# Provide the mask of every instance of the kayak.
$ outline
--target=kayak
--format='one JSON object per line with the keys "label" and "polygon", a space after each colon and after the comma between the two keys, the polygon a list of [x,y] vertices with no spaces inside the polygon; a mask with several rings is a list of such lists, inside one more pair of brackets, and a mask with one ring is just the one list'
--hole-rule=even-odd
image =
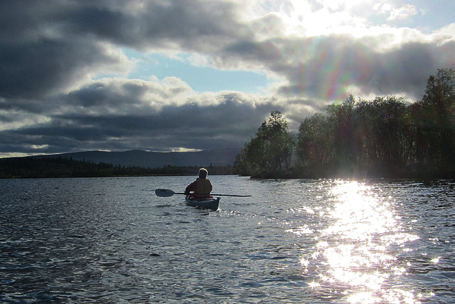
{"label": "kayak", "polygon": [[191,199],[190,196],[186,196],[185,200],[187,205],[204,209],[210,209],[215,210],[215,211],[219,209],[220,201],[220,197],[207,198],[199,199]]}

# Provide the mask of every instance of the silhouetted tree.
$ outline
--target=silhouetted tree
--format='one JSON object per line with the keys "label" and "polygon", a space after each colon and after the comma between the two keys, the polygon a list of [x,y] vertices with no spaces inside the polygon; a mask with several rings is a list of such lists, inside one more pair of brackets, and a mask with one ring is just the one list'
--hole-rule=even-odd
{"label": "silhouetted tree", "polygon": [[286,176],[290,170],[294,142],[292,134],[290,134],[287,121],[279,111],[273,111],[267,120],[262,123],[257,132],[255,137],[250,140],[244,147],[239,155],[237,155],[234,167],[239,174],[250,175],[260,177],[278,177]]}
{"label": "silhouetted tree", "polygon": [[422,101],[422,109],[425,113],[420,113],[424,119],[419,121],[421,130],[425,135],[428,140],[426,144],[426,149],[434,165],[443,168],[450,165],[453,169],[453,160],[455,156],[455,132],[454,128],[455,120],[455,72],[451,69],[439,69],[436,75],[431,75],[428,80],[426,89]]}
{"label": "silhouetted tree", "polygon": [[304,169],[306,174],[317,175],[326,175],[330,169],[329,167],[333,159],[333,133],[331,132],[327,118],[320,113],[316,113],[315,115],[306,118],[300,125],[297,140],[296,150],[298,171],[303,172]]}
{"label": "silhouetted tree", "polygon": [[239,172],[263,177],[278,176],[283,172],[294,172],[295,176],[304,177],[344,176],[349,175],[398,177],[405,176],[455,176],[455,95],[455,72],[451,69],[439,69],[436,74],[429,77],[423,100],[407,105],[402,99],[395,97],[377,97],[371,101],[363,100],[356,102],[352,95],[340,103],[333,104],[328,107],[325,115],[318,113],[303,120],[300,126],[295,147],[297,159],[295,163],[291,164],[294,141],[287,128],[287,123],[279,112],[273,112],[268,120],[263,123],[256,134],[236,158],[236,168]]}

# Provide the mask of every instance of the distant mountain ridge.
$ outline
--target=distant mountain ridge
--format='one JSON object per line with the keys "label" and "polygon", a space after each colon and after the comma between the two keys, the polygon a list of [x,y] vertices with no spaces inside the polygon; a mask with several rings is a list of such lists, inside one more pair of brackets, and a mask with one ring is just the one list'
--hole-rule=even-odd
{"label": "distant mountain ridge", "polygon": [[236,155],[240,153],[240,149],[218,149],[216,150],[208,150],[197,152],[150,152],[138,150],[133,150],[121,152],[90,151],[82,152],[57,154],[48,156],[39,156],[42,157],[61,157],[75,160],[88,161],[96,163],[105,163],[124,166],[136,166],[146,168],[159,168],[167,165],[176,166],[224,166],[233,165]]}

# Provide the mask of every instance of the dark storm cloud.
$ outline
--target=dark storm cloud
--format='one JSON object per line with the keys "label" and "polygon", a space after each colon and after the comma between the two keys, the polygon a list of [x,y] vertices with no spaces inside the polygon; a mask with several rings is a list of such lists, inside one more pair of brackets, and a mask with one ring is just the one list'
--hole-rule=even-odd
{"label": "dark storm cloud", "polygon": [[233,5],[226,3],[219,3],[192,1],[69,1],[62,0],[48,1],[5,1],[0,2],[0,71],[0,97],[10,98],[33,97],[38,98],[42,96],[61,91],[95,74],[127,70],[127,62],[117,53],[113,52],[112,45],[143,49],[159,49],[188,47],[190,51],[193,44],[200,49],[211,45],[215,46],[227,36],[236,26],[232,17]]}
{"label": "dark storm cloud", "polygon": [[145,47],[155,48],[169,44],[173,44],[175,40],[182,40],[189,44],[194,40],[201,41],[208,38],[231,33],[231,26],[235,25],[232,14],[234,6],[228,3],[208,1],[185,0],[181,1],[101,1],[79,6],[74,10],[68,11],[59,16],[61,22],[66,24],[69,31],[81,34],[90,33],[102,39],[107,39],[116,43],[140,48]]}
{"label": "dark storm cloud", "polygon": [[118,69],[122,63],[119,56],[110,51],[108,47],[89,37],[73,35],[69,32],[62,31],[64,24],[59,23],[56,17],[65,6],[63,1],[0,1],[0,38],[0,96],[7,98],[37,98],[61,91],[87,77],[88,74],[104,69],[111,71]]}
{"label": "dark storm cloud", "polygon": [[[36,147],[47,146],[42,152],[53,153],[77,150],[82,146],[86,149],[124,150],[131,149],[141,149],[159,151],[165,151],[170,148],[186,147],[195,149],[236,148],[241,147],[257,129],[263,118],[277,107],[270,103],[255,107],[249,100],[242,100],[242,95],[231,93],[217,96],[222,101],[219,105],[205,106],[200,106],[196,104],[184,104],[180,106],[165,106],[158,112],[151,106],[143,106],[141,111],[134,114],[108,113],[100,114],[104,111],[99,111],[94,115],[87,114],[89,110],[83,114],[75,114],[55,115],[50,122],[34,125],[28,128],[5,132],[0,132],[0,141],[6,142],[15,147],[16,151],[25,152],[36,151]],[[139,105],[141,101],[132,101],[133,104]],[[89,98],[85,94],[84,99],[91,99],[95,96]],[[68,111],[73,114],[78,111]],[[3,146],[4,151],[8,150]]]}
{"label": "dark storm cloud", "polygon": [[2,43],[0,46],[0,93],[3,97],[10,98],[14,97],[39,98],[57,92],[87,76],[85,74],[88,69],[93,69],[97,66],[107,66],[116,64],[117,59],[109,57],[101,47],[90,41],[72,40],[67,41],[63,40],[52,40],[42,39],[38,41],[32,41],[20,43]]}
{"label": "dark storm cloud", "polygon": [[[291,54],[286,61],[282,60],[281,65],[276,65],[276,71],[288,79],[289,84],[281,88],[281,92],[288,96],[292,96],[304,94],[317,99],[333,100],[342,98],[351,93],[346,89],[350,86],[356,86],[363,94],[390,95],[404,93],[415,101],[422,97],[428,77],[441,67],[447,67],[450,48],[455,49],[452,42],[436,45],[428,43],[406,43],[397,48],[386,51],[373,49],[349,36],[332,36],[298,41],[288,45],[285,53]],[[310,49],[314,53],[308,61],[302,60]]]}

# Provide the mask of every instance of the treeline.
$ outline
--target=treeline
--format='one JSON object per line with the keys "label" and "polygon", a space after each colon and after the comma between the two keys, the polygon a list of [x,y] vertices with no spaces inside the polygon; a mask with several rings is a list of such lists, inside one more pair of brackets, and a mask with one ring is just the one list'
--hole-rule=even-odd
{"label": "treeline", "polygon": [[455,75],[453,69],[439,69],[436,74],[429,77],[423,99],[408,105],[402,99],[395,97],[377,97],[372,100],[355,100],[352,95],[341,103],[329,105],[325,114],[318,113],[303,120],[297,134],[290,134],[286,119],[277,111],[271,113],[270,117],[261,126],[255,136],[244,147],[236,159],[234,166],[237,174],[266,178],[278,178],[295,177],[306,178],[341,177],[455,177]]}
{"label": "treeline", "polygon": [[[126,166],[114,165],[106,163],[96,163],[88,161],[82,161],[59,157],[24,157],[20,158],[10,158],[0,159],[0,178],[46,178],[69,177],[103,177],[126,176],[144,176],[167,175],[196,175],[200,167],[196,166],[179,167],[177,166],[165,166],[161,168],[146,168],[135,166]],[[210,175],[226,175],[233,174],[233,166],[207,166]]]}

